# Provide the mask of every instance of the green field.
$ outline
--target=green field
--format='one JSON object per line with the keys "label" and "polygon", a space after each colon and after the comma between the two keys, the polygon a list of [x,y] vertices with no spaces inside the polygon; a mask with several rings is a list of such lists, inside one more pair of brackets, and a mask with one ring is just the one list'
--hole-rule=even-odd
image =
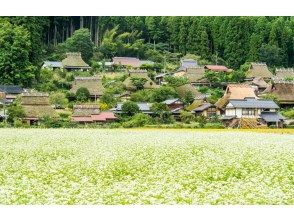
{"label": "green field", "polygon": [[111,130],[89,129],[0,129],[0,204],[7,204],[294,204],[294,135],[289,132],[270,133],[243,131],[184,130],[144,129],[139,130],[115,129]]}

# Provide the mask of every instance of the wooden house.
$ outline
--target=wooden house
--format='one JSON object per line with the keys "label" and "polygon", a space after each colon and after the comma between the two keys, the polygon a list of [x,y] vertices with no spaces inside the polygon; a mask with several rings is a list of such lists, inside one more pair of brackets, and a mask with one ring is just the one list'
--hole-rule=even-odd
{"label": "wooden house", "polygon": [[38,122],[40,118],[45,116],[54,117],[58,117],[58,116],[53,108],[49,103],[49,95],[46,93],[23,93],[21,96],[21,105],[23,108],[25,113],[25,117],[22,119],[25,121],[29,124],[34,124]]}
{"label": "wooden house", "polygon": [[12,103],[16,98],[19,95],[23,92],[23,90],[20,86],[16,85],[0,85],[0,92],[4,93],[5,95],[5,103],[8,104]]}
{"label": "wooden house", "polygon": [[266,81],[270,80],[273,76],[273,75],[269,70],[267,65],[265,64],[267,63],[256,63],[252,62],[250,65],[249,69],[246,73],[246,80],[252,80],[257,77],[260,77],[266,80]]}
{"label": "wooden house", "polygon": [[226,105],[225,109],[225,113],[224,117],[227,117],[225,118],[231,117],[239,120],[244,118],[248,119],[253,119],[257,122],[265,124],[269,126],[270,125],[274,125],[278,127],[283,127],[284,117],[279,114],[277,110],[279,109],[279,107],[274,101],[270,100],[259,100],[252,98],[246,98],[243,100],[230,100],[228,104]]}
{"label": "wooden house", "polygon": [[280,105],[285,106],[293,106],[294,104],[294,82],[278,82],[280,83],[275,82],[274,84],[269,86],[263,93],[264,94],[272,94],[276,96],[278,100]]}
{"label": "wooden house", "polygon": [[173,98],[175,99],[168,99],[162,102],[162,103],[166,104],[171,111],[176,109],[181,108],[181,110],[184,106],[182,101],[178,98]]}
{"label": "wooden house", "polygon": [[187,109],[197,116],[201,115],[208,118],[215,116],[213,115],[218,115],[217,108],[212,104],[204,100],[198,99],[196,100],[194,100],[194,101],[191,105],[187,107]]}
{"label": "wooden house", "polygon": [[102,84],[102,81],[100,77],[75,77],[74,80],[73,84],[72,82],[72,87],[70,91],[70,92],[75,93],[76,93],[78,89],[83,87],[88,89],[90,94],[90,97],[94,100],[103,95],[105,89],[104,88]]}
{"label": "wooden house", "polygon": [[73,122],[84,123],[88,123],[101,122],[103,123],[108,122],[112,122],[118,119],[117,118],[113,113],[114,112],[100,112],[99,107],[98,105],[92,104],[83,104],[79,105],[74,105],[73,109],[72,120]]}
{"label": "wooden house", "polygon": [[230,100],[245,100],[243,99],[248,98],[259,99],[257,98],[255,89],[251,86],[247,84],[229,84],[227,87],[225,92],[222,98],[219,99],[215,104],[215,105],[220,112],[221,115],[224,111],[226,106]]}
{"label": "wooden house", "polygon": [[66,53],[66,58],[62,60],[62,64],[63,68],[67,71],[88,71],[91,67],[82,59],[81,54],[82,53],[76,52],[69,52],[71,53]]}

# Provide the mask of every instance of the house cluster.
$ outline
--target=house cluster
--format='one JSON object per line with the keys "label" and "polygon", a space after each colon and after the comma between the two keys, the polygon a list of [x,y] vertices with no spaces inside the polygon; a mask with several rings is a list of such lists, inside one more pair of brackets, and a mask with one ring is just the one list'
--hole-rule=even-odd
{"label": "house cluster", "polygon": [[[223,87],[225,88],[224,95],[215,103],[210,103],[208,94],[199,93],[198,86],[209,85],[209,83],[205,77],[205,71],[213,71],[217,74],[226,74],[233,70],[221,65],[209,65],[199,66],[196,60],[188,59],[181,60],[180,68],[175,73],[163,73],[156,75],[152,80],[148,75],[147,71],[139,68],[144,64],[154,64],[151,62],[129,57],[114,57],[111,62],[105,63],[106,66],[120,65],[126,67],[127,76],[123,83],[126,90],[123,94],[117,94],[121,99],[122,102],[117,104],[115,107],[107,111],[101,111],[98,104],[79,104],[73,106],[72,117],[72,122],[83,123],[91,123],[98,122],[102,123],[115,121],[122,112],[123,101],[129,99],[131,93],[136,89],[132,82],[132,77],[144,78],[145,82],[143,86],[144,89],[151,89],[158,88],[165,83],[165,76],[170,75],[177,77],[186,77],[189,83],[175,88],[179,96],[164,101],[163,103],[167,105],[171,113],[176,120],[180,120],[180,115],[183,110],[188,111],[197,116],[201,115],[208,118],[216,116],[228,127],[245,127],[252,128],[266,126],[270,126],[283,127],[285,119],[279,112],[279,106],[272,100],[266,100],[262,98],[266,94],[272,94],[276,96],[281,107],[294,106],[294,69],[288,68],[276,69],[276,75],[270,71],[265,63],[251,63],[246,75],[245,83],[236,84],[228,83]],[[48,115],[52,117],[56,117],[56,111],[49,103],[49,98],[48,94],[27,91],[17,86],[8,86],[0,85],[0,102],[11,103],[15,99],[17,95],[21,95],[21,104],[24,108],[26,115],[24,120],[31,124],[36,123],[41,116]],[[96,101],[104,94],[105,90],[102,83],[102,78],[98,76],[92,76],[90,77],[76,77],[74,78],[70,92],[75,93],[79,88],[84,87],[89,90],[91,100]],[[45,61],[42,68],[59,69],[69,71],[79,70],[86,71],[91,67],[83,61],[80,53],[66,53],[67,57],[61,62],[55,62]],[[152,103],[137,103],[141,112],[152,116]],[[188,106],[184,106],[183,99],[188,92],[194,97],[194,101]],[[0,117],[5,117],[5,112],[0,112]]]}

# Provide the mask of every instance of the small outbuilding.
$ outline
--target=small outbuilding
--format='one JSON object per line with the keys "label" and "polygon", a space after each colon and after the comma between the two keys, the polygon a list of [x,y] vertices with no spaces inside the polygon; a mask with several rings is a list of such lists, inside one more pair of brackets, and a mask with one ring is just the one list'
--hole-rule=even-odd
{"label": "small outbuilding", "polygon": [[83,60],[80,52],[69,52],[71,53],[66,53],[66,58],[62,60],[62,64],[64,69],[68,71],[88,71],[91,67]]}

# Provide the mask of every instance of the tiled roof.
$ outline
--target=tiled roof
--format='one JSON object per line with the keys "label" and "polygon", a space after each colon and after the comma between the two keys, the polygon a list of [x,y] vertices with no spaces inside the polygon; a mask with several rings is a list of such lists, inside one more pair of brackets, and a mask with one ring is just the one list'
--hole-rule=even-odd
{"label": "tiled roof", "polygon": [[277,112],[262,112],[260,116],[267,122],[278,122],[285,119],[282,115]]}
{"label": "tiled roof", "polygon": [[175,102],[179,101],[179,98],[174,98],[176,99],[168,99],[162,102],[163,103],[167,105],[169,105]]}
{"label": "tiled roof", "polygon": [[182,70],[186,70],[187,68],[196,67],[198,66],[196,65],[198,65],[196,60],[190,59],[183,59],[179,62],[181,62],[181,65],[179,69]]}
{"label": "tiled roof", "polygon": [[16,85],[0,85],[0,91],[4,92],[8,94],[20,94],[24,91],[23,90],[20,86]]}
{"label": "tiled roof", "polygon": [[43,67],[47,67],[58,68],[62,68],[63,67],[62,62],[56,61],[44,61]]}
{"label": "tiled roof", "polygon": [[270,100],[262,100],[250,99],[246,99],[244,100],[230,100],[229,103],[230,103],[236,108],[261,108],[259,109],[265,108],[274,109],[278,109],[279,107],[274,101]]}
{"label": "tiled roof", "polygon": [[207,109],[212,106],[214,106],[210,103],[203,103],[203,104],[193,110],[195,112],[199,112],[200,111],[201,112]]}
{"label": "tiled roof", "polygon": [[[150,110],[151,105],[152,107],[152,103],[138,103],[140,102],[136,103],[138,106],[140,110],[141,111],[145,112],[149,112]],[[115,108],[114,108],[111,110],[117,111],[121,111],[122,109],[122,107],[123,103],[118,103]]]}

